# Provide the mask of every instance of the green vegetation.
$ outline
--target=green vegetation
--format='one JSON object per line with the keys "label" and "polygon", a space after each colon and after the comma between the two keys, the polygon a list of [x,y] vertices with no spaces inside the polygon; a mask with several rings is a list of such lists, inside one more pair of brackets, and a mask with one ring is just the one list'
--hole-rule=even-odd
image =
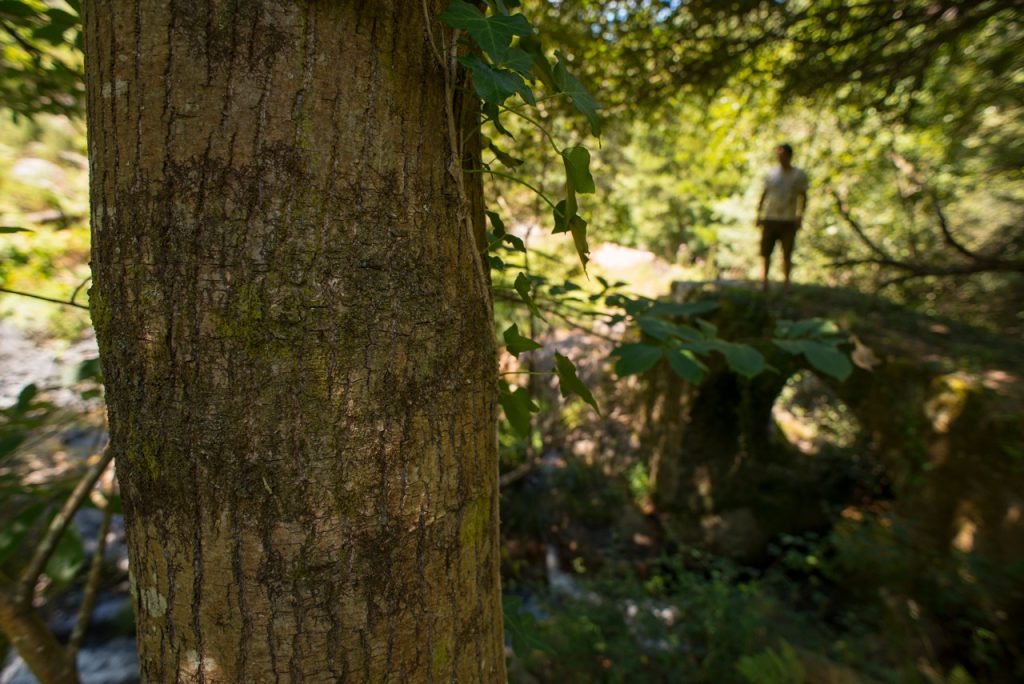
{"label": "green vegetation", "polygon": [[[1012,2],[802,2],[452,1],[439,20],[459,33],[460,82],[450,96],[480,99],[479,156],[466,170],[485,177],[485,251],[498,335],[504,606],[511,682],[999,683],[1024,680],[1024,344],[1024,105],[1024,17]],[[91,335],[90,320],[110,313],[89,293],[88,189],[78,3],[43,0],[0,0],[0,215],[0,322],[54,355]],[[33,549],[100,449],[63,448],[61,433],[102,423],[98,363],[61,382],[25,386],[0,412],[0,589],[15,586]],[[790,141],[813,186],[798,242],[795,287],[758,293],[757,197],[776,142]],[[47,602],[124,583],[124,571],[99,559],[94,579],[74,527],[62,535],[30,595]],[[235,292],[236,318],[206,321],[225,337],[271,335],[266,292]],[[482,498],[465,506],[459,537],[465,546],[483,535],[493,509]],[[116,485],[79,504],[117,513]],[[440,671],[459,644],[440,643],[432,657]],[[454,141],[453,157],[473,158],[472,140]],[[13,373],[20,359],[3,354],[0,373]],[[353,502],[337,501],[340,516],[352,517]],[[157,447],[139,456],[158,469]]]}

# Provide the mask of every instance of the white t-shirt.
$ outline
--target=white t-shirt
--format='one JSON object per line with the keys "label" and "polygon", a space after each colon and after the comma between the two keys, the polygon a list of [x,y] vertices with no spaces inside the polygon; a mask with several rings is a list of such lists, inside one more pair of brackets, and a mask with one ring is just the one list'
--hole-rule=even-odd
{"label": "white t-shirt", "polygon": [[767,173],[764,180],[765,192],[764,203],[762,207],[762,218],[768,220],[776,220],[791,221],[798,218],[798,197],[807,192],[809,183],[808,178],[801,169],[792,166],[787,172],[781,166],[777,166]]}

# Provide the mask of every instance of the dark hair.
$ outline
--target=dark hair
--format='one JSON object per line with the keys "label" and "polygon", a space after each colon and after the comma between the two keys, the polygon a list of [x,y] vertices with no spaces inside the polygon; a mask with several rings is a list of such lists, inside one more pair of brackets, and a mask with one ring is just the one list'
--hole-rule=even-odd
{"label": "dark hair", "polygon": [[787,154],[791,155],[793,154],[793,150],[792,146],[788,143],[783,143],[778,145],[778,149],[784,150]]}

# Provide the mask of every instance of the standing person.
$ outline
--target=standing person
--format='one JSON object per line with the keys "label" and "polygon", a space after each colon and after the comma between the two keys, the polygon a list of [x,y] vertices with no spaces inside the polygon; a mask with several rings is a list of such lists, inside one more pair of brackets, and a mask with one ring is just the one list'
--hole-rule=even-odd
{"label": "standing person", "polygon": [[776,154],[779,164],[765,175],[764,188],[758,206],[756,224],[762,228],[761,242],[762,270],[762,288],[767,291],[771,257],[776,241],[781,242],[783,253],[784,287],[788,290],[792,265],[792,256],[796,234],[802,224],[802,219],[807,202],[808,179],[804,171],[792,165],[793,149],[787,142],[776,147]]}

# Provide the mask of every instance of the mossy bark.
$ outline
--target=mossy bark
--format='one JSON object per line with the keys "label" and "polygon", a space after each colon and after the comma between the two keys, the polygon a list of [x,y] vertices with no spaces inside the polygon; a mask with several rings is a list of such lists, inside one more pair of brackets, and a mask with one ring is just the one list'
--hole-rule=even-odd
{"label": "mossy bark", "polygon": [[115,0],[84,5],[91,172],[94,284],[91,298],[107,389],[111,437],[124,501],[144,681],[503,682],[504,678],[498,555],[495,352],[487,291],[465,219],[466,204],[450,172],[458,167],[449,143],[445,78],[428,40],[426,11],[436,18],[444,2],[282,2]]}

